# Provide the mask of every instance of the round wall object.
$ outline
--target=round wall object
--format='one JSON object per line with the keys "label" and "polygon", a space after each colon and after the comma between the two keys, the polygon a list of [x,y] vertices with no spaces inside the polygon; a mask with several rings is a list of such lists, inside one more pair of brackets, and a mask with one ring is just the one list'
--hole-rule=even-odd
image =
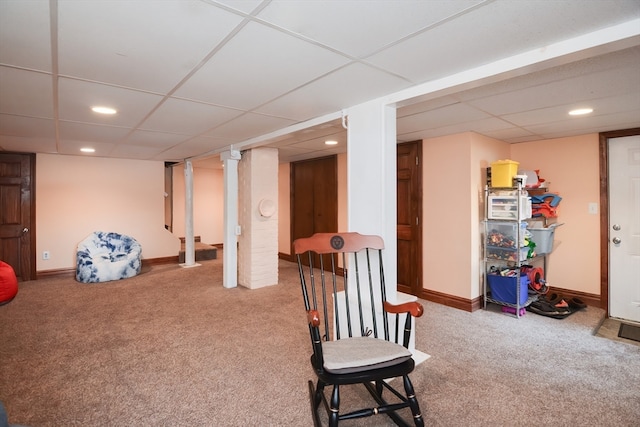
{"label": "round wall object", "polygon": [[260,213],[260,215],[267,218],[272,217],[276,210],[276,206],[273,200],[269,199],[262,199],[259,203],[258,209]]}

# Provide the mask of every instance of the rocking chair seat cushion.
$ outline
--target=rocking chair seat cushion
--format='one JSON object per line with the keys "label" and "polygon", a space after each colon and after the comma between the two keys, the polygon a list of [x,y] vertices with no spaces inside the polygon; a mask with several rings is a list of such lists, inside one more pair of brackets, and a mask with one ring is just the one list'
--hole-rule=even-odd
{"label": "rocking chair seat cushion", "polygon": [[352,373],[387,367],[402,363],[406,361],[412,357],[411,352],[406,348],[398,344],[384,340],[370,337],[354,337],[331,341],[323,342],[322,346],[324,362],[324,369],[328,372],[336,374],[343,374]]}

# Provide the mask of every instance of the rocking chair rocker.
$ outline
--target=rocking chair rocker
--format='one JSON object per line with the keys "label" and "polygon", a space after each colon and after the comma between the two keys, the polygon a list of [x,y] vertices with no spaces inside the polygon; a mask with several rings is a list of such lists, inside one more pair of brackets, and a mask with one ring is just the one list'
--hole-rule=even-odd
{"label": "rocking chair rocker", "polygon": [[[313,351],[311,363],[317,377],[317,386],[309,380],[309,390],[314,427],[321,426],[318,410],[322,402],[327,414],[329,426],[337,426],[340,420],[360,418],[385,413],[399,426],[408,426],[407,422],[396,412],[406,408],[410,409],[415,426],[423,427],[424,423],[409,375],[413,371],[415,364],[408,346],[414,317],[422,316],[423,308],[417,301],[394,305],[387,301],[382,260],[383,241],[381,237],[350,233],[317,233],[310,237],[297,239],[293,245],[298,264],[304,302],[307,315]],[[340,385],[363,384],[375,401],[377,406],[340,414]],[[388,380],[402,376],[405,395],[392,387]],[[385,389],[391,391],[393,402],[389,402],[382,396]],[[324,391],[326,386],[333,386],[329,402]]]}

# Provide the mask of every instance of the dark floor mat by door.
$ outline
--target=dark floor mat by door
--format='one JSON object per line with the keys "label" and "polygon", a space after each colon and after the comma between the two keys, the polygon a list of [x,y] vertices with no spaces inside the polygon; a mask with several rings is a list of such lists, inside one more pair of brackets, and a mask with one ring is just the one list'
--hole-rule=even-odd
{"label": "dark floor mat by door", "polygon": [[632,340],[640,342],[640,326],[631,325],[622,323],[619,330],[618,337]]}

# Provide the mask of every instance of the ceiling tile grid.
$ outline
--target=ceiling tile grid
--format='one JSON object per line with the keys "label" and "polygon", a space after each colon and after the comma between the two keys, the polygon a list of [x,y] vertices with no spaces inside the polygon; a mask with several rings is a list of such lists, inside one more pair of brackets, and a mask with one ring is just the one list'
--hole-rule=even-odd
{"label": "ceiling tile grid", "polygon": [[[574,37],[594,34],[622,23],[637,24],[635,36],[616,39],[612,31],[605,34],[613,39],[600,48],[569,52],[555,63],[535,63],[511,77],[496,70],[489,84],[473,83],[474,89],[463,90],[449,87],[440,94],[419,93],[403,101],[397,112],[399,141],[472,131],[512,143],[584,133],[640,126],[640,3],[636,0],[602,1],[560,0],[485,1],[479,0],[328,1],[193,0],[79,1],[65,0],[0,0],[0,147],[5,150],[73,154],[82,146],[93,145],[98,156],[175,161],[186,158],[207,156],[241,143],[279,146],[281,162],[346,151],[346,132],[339,121],[284,135],[288,127],[337,113],[363,102],[412,89],[416,85],[470,70],[529,51],[541,50]],[[595,111],[591,116],[575,120],[566,116],[567,109],[588,103]],[[88,109],[99,103],[118,109],[115,116],[99,116]],[[325,147],[325,137],[341,140],[339,146]]]}
{"label": "ceiling tile grid", "polygon": [[169,0],[157,1],[149,0],[127,1],[94,0],[90,1],[62,1],[58,2],[59,15],[58,38],[59,72],[63,75],[165,94],[170,91],[186,76],[242,21],[242,17],[200,1],[190,0]]}
{"label": "ceiling tile grid", "polygon": [[50,30],[50,13],[48,0],[14,1],[2,0],[0,4],[0,63],[28,69],[52,72],[52,64]]}

